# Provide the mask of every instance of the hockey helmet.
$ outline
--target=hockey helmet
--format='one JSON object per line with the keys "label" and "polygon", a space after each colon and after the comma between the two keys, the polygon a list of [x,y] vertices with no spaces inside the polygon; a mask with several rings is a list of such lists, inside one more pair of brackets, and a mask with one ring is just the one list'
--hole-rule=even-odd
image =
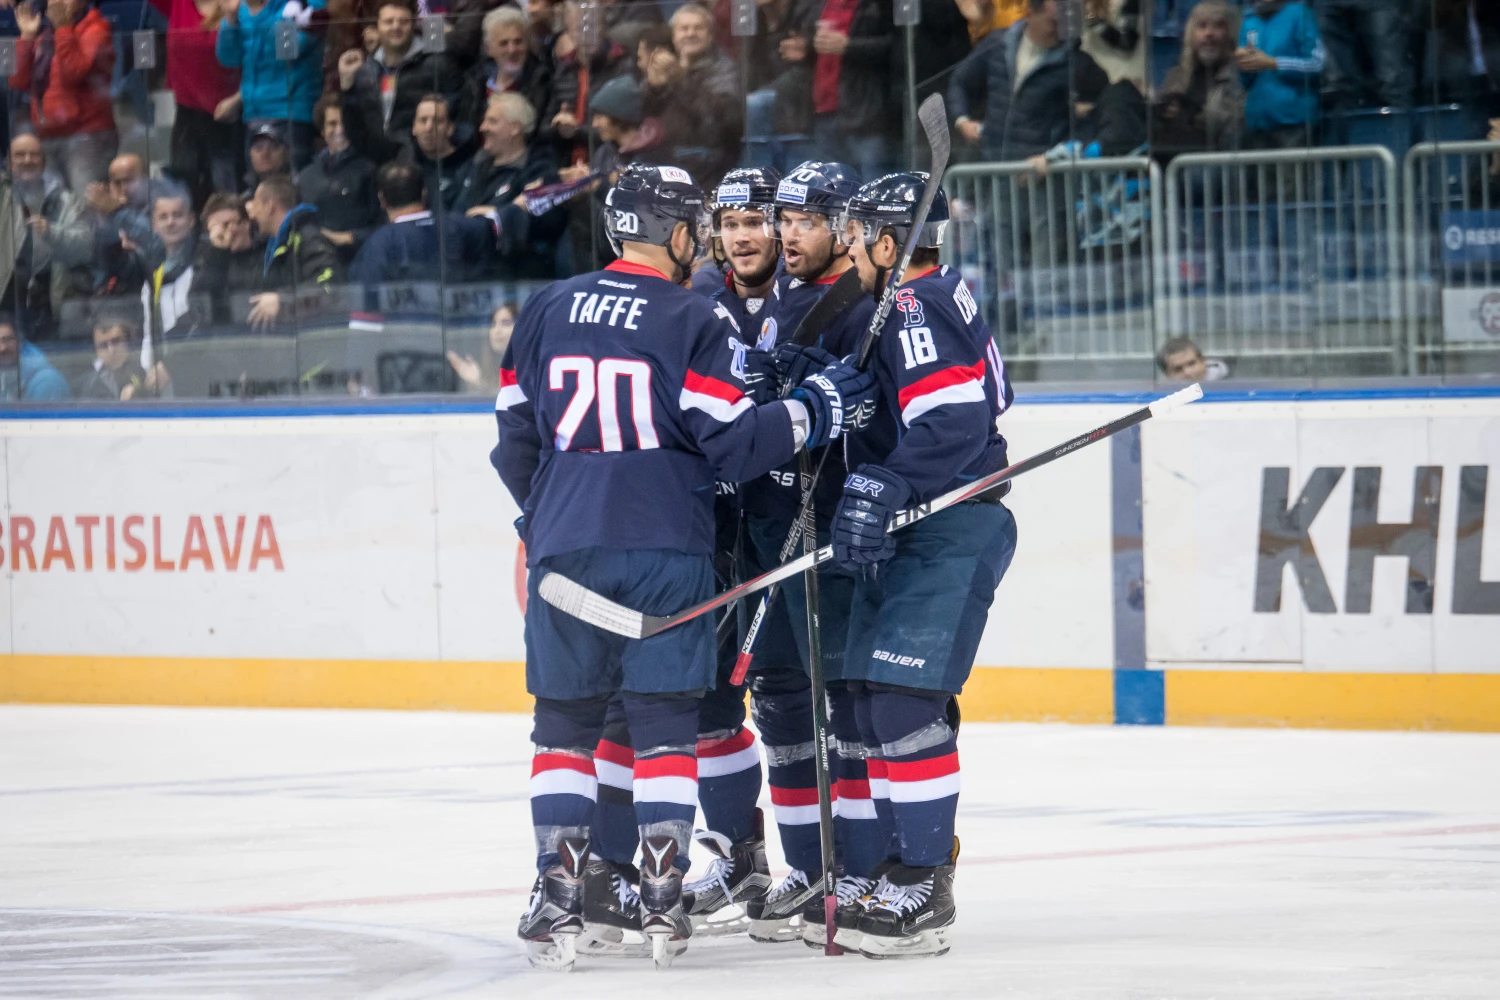
{"label": "hockey helmet", "polygon": [[774,235],[775,199],[782,175],[772,167],[744,167],[735,169],[726,174],[714,192],[712,204],[713,236],[721,236],[722,214],[723,209],[758,210],[763,213],[768,235]]}
{"label": "hockey helmet", "polygon": [[[856,225],[862,227],[864,244],[873,246],[884,228],[892,228],[898,246],[903,245],[910,231],[918,205],[928,181],[929,173],[913,171],[889,174],[863,185],[849,202],[842,227],[847,230]],[[916,248],[937,248],[942,246],[949,220],[949,208],[946,196],[940,186],[937,191],[927,217],[915,244]]]}
{"label": "hockey helmet", "polygon": [[606,196],[604,209],[606,234],[617,256],[622,242],[637,242],[670,248],[672,235],[678,223],[686,223],[694,243],[692,256],[696,257],[707,244],[709,224],[703,192],[686,171],[676,167],[631,164],[621,175]]}
{"label": "hockey helmet", "polygon": [[777,188],[775,202],[778,208],[825,215],[832,221],[842,213],[859,186],[859,177],[854,168],[842,163],[817,161],[806,161],[781,180]]}

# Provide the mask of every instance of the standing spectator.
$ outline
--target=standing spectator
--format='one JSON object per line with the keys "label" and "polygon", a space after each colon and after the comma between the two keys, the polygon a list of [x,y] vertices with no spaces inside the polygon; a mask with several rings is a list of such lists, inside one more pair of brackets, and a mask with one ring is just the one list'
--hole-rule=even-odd
{"label": "standing spectator", "polygon": [[140,331],[132,321],[111,316],[101,316],[93,325],[93,341],[96,357],[91,368],[74,382],[74,396],[83,399],[118,401],[151,398],[170,398],[173,394],[170,376],[164,365],[157,360],[148,369],[141,364]]}
{"label": "standing spectator", "polygon": [[812,41],[821,0],[758,0],[757,30],[749,45],[749,74],[751,91],[746,100],[746,123],[747,161],[761,165],[773,165],[780,169],[813,156],[808,146],[813,128],[812,84],[814,59]]}
{"label": "standing spectator", "polygon": [[87,296],[92,288],[93,230],[82,217],[84,202],[70,192],[56,175],[47,170],[44,147],[35,136],[24,132],[10,142],[9,177],[0,177],[0,204],[10,217],[5,237],[11,240],[13,250],[0,264],[9,270],[3,283],[5,308],[19,316],[32,340],[55,336],[64,299]]}
{"label": "standing spectator", "polygon": [[501,6],[484,16],[482,37],[486,56],[473,66],[465,76],[457,114],[458,120],[477,127],[491,95],[503,92],[514,92],[526,97],[539,117],[543,114],[551,97],[551,73],[546,63],[529,50],[526,38],[528,24],[526,15],[513,6]]}
{"label": "standing spectator", "polygon": [[1065,41],[1059,25],[1059,0],[1030,0],[1030,16],[1005,31],[989,34],[956,69],[948,87],[948,108],[961,138],[980,146],[987,160],[1017,160],[1038,155],[1075,136],[1081,109],[1075,104],[1094,105],[1109,82],[1107,75],[1076,41]]}
{"label": "standing spectator", "polygon": [[[354,101],[366,119],[366,125],[373,130],[376,122],[388,137],[398,140],[410,133],[417,103],[426,93],[441,92],[452,103],[458,96],[461,74],[453,58],[446,53],[427,51],[422,38],[414,35],[415,9],[413,0],[382,0],[378,10],[377,28],[381,43],[370,58],[365,60],[355,75],[352,91]],[[341,56],[341,87],[343,61]]]}
{"label": "standing spectator", "polygon": [[264,259],[263,245],[255,242],[244,201],[235,194],[217,193],[210,197],[201,214],[202,228],[206,238],[199,241],[198,270],[201,274],[199,284],[209,292],[212,323],[223,327],[232,321],[231,296],[259,290]]}
{"label": "standing spectator", "polygon": [[699,141],[709,147],[705,175],[698,181],[706,187],[715,185],[724,174],[738,163],[745,120],[745,105],[740,86],[740,73],[734,61],[714,43],[712,15],[702,5],[689,2],[678,8],[671,19],[673,45],[683,65],[683,88],[702,106],[709,129],[700,134]]}
{"label": "standing spectator", "polygon": [[1422,86],[1423,93],[1433,92],[1436,104],[1457,103],[1467,108],[1480,120],[1500,114],[1500,4],[1478,0],[1434,0],[1431,17],[1434,28],[1434,49]]}
{"label": "standing spectator", "polygon": [[1245,92],[1233,59],[1240,26],[1239,10],[1224,0],[1203,0],[1194,7],[1185,26],[1181,62],[1170,70],[1158,93],[1153,123],[1152,152],[1164,162],[1181,152],[1234,150],[1239,147],[1244,126]]}
{"label": "standing spectator", "polygon": [[614,258],[604,231],[602,211],[602,191],[613,185],[621,169],[633,162],[661,162],[663,130],[657,119],[644,118],[640,86],[629,76],[614,78],[599,89],[590,103],[592,114],[591,127],[597,140],[591,162],[563,168],[558,172],[562,180],[571,182],[584,179],[592,172],[602,175],[588,193],[576,198],[566,206],[573,253],[572,273],[580,274],[599,269]]}
{"label": "standing spectator", "polygon": [[526,8],[528,17],[528,47],[532,53],[546,64],[550,74],[554,46],[560,33],[559,16],[556,0],[527,0]]}
{"label": "standing spectator", "polygon": [[0,401],[33,400],[41,401],[63,399],[70,395],[67,383],[41,350],[19,335],[14,317],[0,313]]}
{"label": "standing spectator", "polygon": [[533,219],[524,207],[523,192],[529,188],[556,183],[559,179],[549,153],[542,144],[529,142],[536,123],[530,103],[516,93],[500,93],[491,98],[481,129],[484,145],[466,167],[454,208],[469,215],[487,215],[497,222],[500,232],[499,277],[551,278],[555,273],[556,242],[566,226],[566,215],[561,205]]}
{"label": "standing spectator", "polygon": [[216,41],[216,57],[224,67],[241,71],[242,116],[251,133],[264,122],[287,122],[293,168],[299,169],[310,161],[313,144],[312,109],[319,96],[322,84],[323,45],[318,36],[303,29],[296,34],[298,55],[293,61],[278,60],[275,27],[282,19],[291,19],[305,29],[312,11],[323,11],[326,0],[221,0],[223,15]]}
{"label": "standing spectator", "polygon": [[1341,108],[1368,106],[1408,109],[1412,106],[1414,80],[1408,49],[1412,26],[1409,17],[1409,0],[1317,0],[1318,19],[1328,54],[1326,88],[1333,106]]}
{"label": "standing spectator", "polygon": [[198,239],[190,194],[184,187],[161,187],[152,197],[152,227],[164,250],[164,261],[146,276],[140,291],[142,309],[145,356],[151,356],[152,347],[169,338],[178,339],[194,335],[207,320],[198,300],[204,299],[202,283],[195,266],[198,262]]}
{"label": "standing spectator", "polygon": [[426,190],[422,172],[412,164],[396,162],[381,167],[377,180],[381,207],[388,221],[363,244],[350,270],[351,281],[370,287],[388,282],[425,282],[466,283],[482,279],[494,250],[494,229],[487,220],[448,213],[437,219],[426,207]]}
{"label": "standing spectator", "polygon": [[454,350],[447,351],[447,359],[466,393],[493,394],[498,390],[499,368],[512,335],[518,310],[514,303],[504,302],[493,310],[485,342],[477,360],[473,356],[459,354]]}
{"label": "standing spectator", "polygon": [[447,49],[462,65],[469,66],[483,55],[485,33],[483,25],[489,13],[506,6],[505,0],[452,0],[448,10]]}
{"label": "standing spectator", "polygon": [[643,81],[640,90],[641,109],[644,119],[656,121],[661,131],[659,150],[662,161],[686,169],[700,185],[707,186],[715,166],[711,148],[703,139],[713,131],[709,106],[695,99],[696,95],[687,85],[685,68],[673,45],[670,29],[663,26],[647,30],[639,44]]}
{"label": "standing spectator", "polygon": [[248,136],[249,168],[245,177],[245,196],[250,197],[261,181],[273,176],[291,175],[290,153],[282,123],[263,121],[251,128]]}
{"label": "standing spectator", "polygon": [[1247,90],[1245,146],[1255,149],[1282,149],[1309,145],[1320,116],[1319,78],[1327,60],[1314,13],[1300,0],[1258,0],[1244,19],[1235,60]]}
{"label": "standing spectator", "polygon": [[260,294],[252,295],[248,322],[253,329],[264,330],[280,324],[295,324],[300,309],[315,309],[340,281],[342,268],[332,243],[321,233],[315,207],[300,202],[295,184],[289,177],[275,176],[263,181],[246,207],[250,219],[267,239],[261,271]]}
{"label": "standing spectator", "polygon": [[863,177],[873,178],[885,173],[892,161],[891,138],[900,131],[900,104],[895,97],[904,84],[896,70],[896,37],[890,0],[827,0],[818,19],[812,46],[816,54],[813,85],[816,151],[823,158],[852,164]]}
{"label": "standing spectator", "polygon": [[109,163],[106,183],[90,183],[84,192],[88,210],[86,217],[94,229],[94,295],[133,294],[144,279],[143,268],[152,269],[163,260],[164,252],[151,226],[150,185],[144,162],[136,154],[121,154]]}
{"label": "standing spectator", "polygon": [[344,130],[342,111],[337,95],[330,94],[323,97],[314,108],[314,123],[323,137],[324,147],[298,176],[298,184],[303,200],[316,206],[323,233],[339,251],[341,261],[347,263],[353,259],[358,247],[380,222],[380,215],[375,193],[375,169],[372,163],[353,149]]}
{"label": "standing spectator", "polygon": [[[449,106],[443,95],[435,93],[424,96],[417,105],[410,135],[400,142],[392,140],[379,130],[373,130],[363,115],[359,114],[346,89],[342,103],[344,125],[353,148],[373,163],[382,164],[398,159],[419,165],[427,180],[429,205],[440,205],[445,209],[453,208],[464,170],[478,149],[478,135],[474,129],[464,124],[455,126],[450,117]],[[341,66],[341,82],[345,69]]]}
{"label": "standing spectator", "polygon": [[191,191],[196,204],[202,205],[212,192],[237,190],[241,171],[243,130],[239,120],[242,102],[239,92],[239,74],[220,65],[215,55],[218,26],[224,15],[219,0],[150,0],[168,20],[166,40],[166,86],[174,95],[176,110],[171,135],[171,171]]}
{"label": "standing spectator", "polygon": [[16,70],[9,78],[9,87],[30,94],[32,122],[51,162],[59,165],[71,190],[78,192],[103,178],[103,168],[119,149],[110,94],[114,52],[109,22],[86,0],[48,0],[46,22],[31,2],[17,5],[14,11],[21,38],[16,46]]}

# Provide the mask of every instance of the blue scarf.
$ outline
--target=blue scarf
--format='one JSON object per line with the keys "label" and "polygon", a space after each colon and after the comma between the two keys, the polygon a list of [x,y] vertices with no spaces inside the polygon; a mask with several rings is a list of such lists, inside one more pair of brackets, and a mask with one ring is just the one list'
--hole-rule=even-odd
{"label": "blue scarf", "polygon": [[284,218],[278,230],[274,239],[267,242],[263,263],[263,276],[267,275],[277,249],[283,245],[297,216],[308,213],[316,213],[317,207],[310,203],[301,203],[290,210]]}

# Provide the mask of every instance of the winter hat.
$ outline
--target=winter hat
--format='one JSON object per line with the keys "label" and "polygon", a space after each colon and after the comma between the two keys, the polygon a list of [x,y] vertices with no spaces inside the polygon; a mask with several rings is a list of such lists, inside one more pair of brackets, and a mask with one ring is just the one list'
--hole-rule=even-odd
{"label": "winter hat", "polygon": [[632,77],[622,76],[608,81],[594,94],[589,103],[589,110],[594,114],[602,114],[621,122],[633,125],[639,125],[643,118],[641,97],[639,85]]}

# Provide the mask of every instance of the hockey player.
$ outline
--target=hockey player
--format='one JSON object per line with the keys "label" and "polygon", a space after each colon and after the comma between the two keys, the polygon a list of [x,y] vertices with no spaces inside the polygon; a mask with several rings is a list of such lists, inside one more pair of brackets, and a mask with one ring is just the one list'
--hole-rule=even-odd
{"label": "hockey player", "polygon": [[748,480],[788,461],[800,446],[823,446],[862,413],[874,394],[871,378],[835,363],[799,384],[788,399],[757,407],[736,385],[728,328],[709,303],[681,287],[706,234],[703,194],[684,171],[671,167],[631,167],[606,197],[606,229],[621,258],[604,271],[553,283],[535,294],[523,310],[502,363],[496,410],[500,438],[491,459],[523,513],[517,524],[527,547],[531,592],[526,614],[527,686],[536,699],[531,800],[539,871],[530,906],[517,928],[534,963],[570,969],[583,922],[584,878],[597,785],[594,755],[612,696],[619,691],[633,750],[633,802],[644,851],[640,877],[639,922],[662,966],[685,948],[691,927],[681,908],[681,883],[697,795],[696,739],[700,695],[714,683],[713,623],[707,618],[644,640],[625,640],[576,620],[540,600],[535,588],[547,571],[559,572],[620,601],[666,614],[712,594],[713,480]]}
{"label": "hockey player", "polygon": [[[971,294],[957,272],[937,263],[949,217],[946,199],[940,189],[869,366],[881,385],[877,413],[868,430],[847,442],[848,474],[833,521],[835,561],[859,577],[854,592],[844,676],[850,681],[885,851],[877,883],[839,908],[836,941],[874,958],[945,954],[956,915],[952,887],[958,848],[954,828],[959,782],[955,715],[948,706],[969,675],[994,593],[1010,562],[1016,542],[1016,521],[995,492],[954,506],[893,535],[885,532],[894,514],[1006,466],[1006,445],[996,423],[1014,397],[1001,359]],[[879,288],[897,261],[927,179],[922,173],[896,173],[863,186],[851,202],[845,217],[857,264],[869,287]]]}

